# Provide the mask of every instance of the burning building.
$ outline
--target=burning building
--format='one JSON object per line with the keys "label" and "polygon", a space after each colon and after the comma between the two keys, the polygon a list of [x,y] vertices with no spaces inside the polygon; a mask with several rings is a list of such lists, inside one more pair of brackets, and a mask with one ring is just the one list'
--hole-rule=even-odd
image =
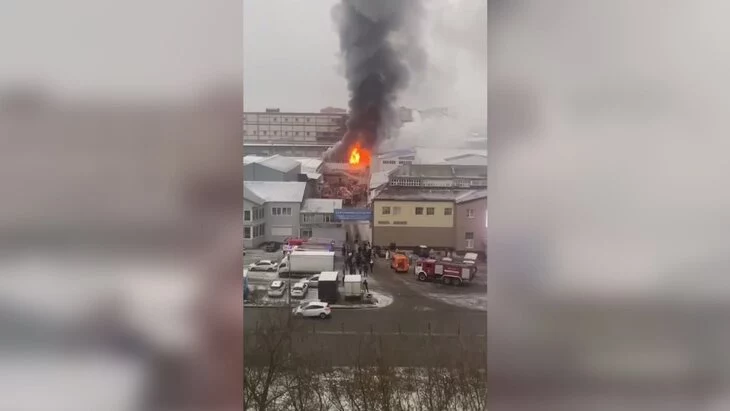
{"label": "burning building", "polygon": [[420,45],[420,24],[423,11],[421,0],[343,0],[333,8],[333,17],[339,30],[340,48],[350,95],[347,129],[339,142],[324,154],[325,159],[332,162],[341,162],[356,166],[369,166],[371,153],[375,150],[380,142],[393,136],[401,124],[402,112],[396,105],[398,94],[408,86],[411,73],[424,67],[426,63],[425,53]]}

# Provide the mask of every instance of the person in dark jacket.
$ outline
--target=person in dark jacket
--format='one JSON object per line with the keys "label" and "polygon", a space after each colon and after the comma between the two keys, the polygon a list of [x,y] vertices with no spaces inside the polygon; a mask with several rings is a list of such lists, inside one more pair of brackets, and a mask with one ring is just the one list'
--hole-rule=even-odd
{"label": "person in dark jacket", "polygon": [[364,286],[367,293],[369,293],[368,283],[366,279],[364,280],[363,281],[363,286]]}

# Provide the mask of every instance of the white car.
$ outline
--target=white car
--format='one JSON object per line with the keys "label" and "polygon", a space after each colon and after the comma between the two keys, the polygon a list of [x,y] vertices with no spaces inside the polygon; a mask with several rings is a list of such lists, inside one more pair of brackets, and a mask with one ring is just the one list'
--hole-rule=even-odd
{"label": "white car", "polygon": [[266,294],[270,297],[282,297],[286,291],[287,286],[285,282],[278,280],[274,280],[270,285]]}
{"label": "white car", "polygon": [[318,288],[319,276],[319,274],[316,274],[306,279],[307,283],[310,288]]}
{"label": "white car", "polygon": [[305,282],[299,282],[295,284],[294,284],[291,289],[290,294],[292,298],[304,298],[306,295],[308,291],[308,284]]}
{"label": "white car", "polygon": [[300,305],[291,312],[297,317],[318,317],[322,319],[329,318],[331,317],[331,309],[328,303],[316,301],[310,302],[305,302]]}
{"label": "white car", "polygon": [[276,271],[278,267],[278,263],[274,261],[268,260],[260,260],[253,263],[248,266],[249,271]]}

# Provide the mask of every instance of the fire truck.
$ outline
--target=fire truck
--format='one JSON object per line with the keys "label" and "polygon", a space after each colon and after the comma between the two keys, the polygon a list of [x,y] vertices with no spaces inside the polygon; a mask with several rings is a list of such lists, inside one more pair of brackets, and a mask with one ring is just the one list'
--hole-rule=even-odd
{"label": "fire truck", "polygon": [[421,259],[417,261],[414,271],[415,275],[419,281],[441,281],[445,284],[461,285],[471,281],[477,273],[477,269],[476,265],[448,261],[444,261],[433,259]]}

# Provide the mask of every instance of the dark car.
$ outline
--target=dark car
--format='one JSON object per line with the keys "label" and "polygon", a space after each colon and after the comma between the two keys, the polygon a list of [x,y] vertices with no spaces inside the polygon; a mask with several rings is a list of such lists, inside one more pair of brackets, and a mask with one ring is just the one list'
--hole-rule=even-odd
{"label": "dark car", "polygon": [[264,250],[267,252],[274,252],[278,250],[279,250],[280,246],[278,243],[274,242],[270,242],[265,245]]}

